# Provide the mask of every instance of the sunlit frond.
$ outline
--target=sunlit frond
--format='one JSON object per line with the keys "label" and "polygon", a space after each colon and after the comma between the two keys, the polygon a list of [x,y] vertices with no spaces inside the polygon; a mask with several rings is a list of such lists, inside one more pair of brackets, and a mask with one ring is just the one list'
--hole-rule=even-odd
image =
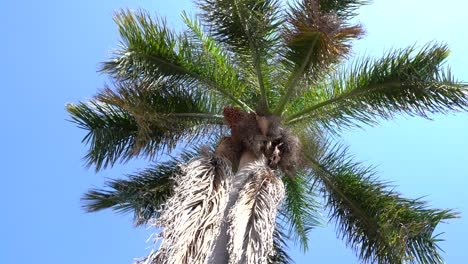
{"label": "sunlit frond", "polygon": [[242,65],[244,73],[252,72],[252,76],[256,83],[252,85],[258,89],[258,100],[255,110],[259,113],[265,114],[269,113],[268,99],[267,95],[270,89],[269,85],[268,76],[269,69],[268,65],[268,59],[276,55],[274,51],[279,39],[278,34],[276,30],[279,24],[279,2],[274,0],[199,0],[198,5],[203,11],[201,16],[203,21],[209,29],[214,38],[235,53],[235,57],[239,57],[238,64]]}
{"label": "sunlit frond", "polygon": [[468,85],[455,81],[449,70],[444,70],[442,66],[449,53],[447,46],[442,44],[433,43],[425,46],[418,51],[414,46],[401,50],[397,50],[390,52],[379,60],[367,59],[359,61],[350,69],[334,75],[315,90],[305,94],[292,103],[300,110],[286,118],[289,124],[301,122],[318,122],[325,127],[335,129],[362,124],[372,124],[379,118],[391,118],[400,113],[428,117],[434,113],[444,113],[468,109]]}
{"label": "sunlit frond", "polygon": [[283,177],[286,192],[286,196],[283,203],[279,215],[280,221],[285,228],[288,227],[288,238],[297,243],[303,251],[307,251],[308,247],[308,237],[309,231],[316,227],[323,225],[321,211],[322,205],[317,201],[320,200],[313,185],[313,181],[307,173],[303,172],[298,172],[293,178],[289,177]]}
{"label": "sunlit frond", "polygon": [[278,0],[198,0],[198,5],[203,12],[201,17],[209,29],[212,36],[218,41],[227,45],[238,52],[255,53],[262,55],[274,42],[277,38],[275,29],[278,27],[279,11],[279,5]]}
{"label": "sunlit frond", "polygon": [[245,88],[244,82],[239,77],[238,72],[229,60],[213,59],[212,55],[201,47],[186,34],[178,34],[169,29],[164,21],[160,19],[154,19],[145,11],[132,12],[128,10],[122,10],[114,16],[122,39],[120,50],[116,50],[112,59],[102,64],[101,71],[109,74],[117,80],[142,79],[147,82],[158,81],[162,78],[171,84],[182,85],[190,91],[198,90],[209,93],[214,96],[221,103],[229,103],[237,105],[243,109],[250,110],[249,106],[242,102],[240,98]]}

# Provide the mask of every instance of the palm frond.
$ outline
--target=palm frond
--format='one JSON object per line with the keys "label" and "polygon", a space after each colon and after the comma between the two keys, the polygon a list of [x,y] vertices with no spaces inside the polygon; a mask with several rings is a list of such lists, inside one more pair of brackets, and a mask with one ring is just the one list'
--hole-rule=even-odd
{"label": "palm frond", "polygon": [[249,63],[242,63],[242,66],[253,71],[257,82],[254,87],[257,87],[260,95],[256,111],[263,114],[269,113],[267,96],[268,90],[268,80],[264,79],[267,77],[265,70],[270,67],[264,67],[268,59],[274,55],[273,48],[277,43],[279,39],[275,30],[279,24],[279,5],[277,0],[199,0],[198,5],[203,12],[201,16],[212,36],[219,42],[230,48],[237,56],[241,56]]}
{"label": "palm frond", "polygon": [[173,192],[175,184],[174,180],[174,176],[181,173],[180,164],[185,164],[201,151],[199,148],[192,150],[185,150],[179,156],[136,173],[127,176],[127,179],[114,179],[110,180],[105,183],[106,188],[102,189],[91,189],[82,197],[83,207],[87,212],[96,212],[105,209],[110,209],[124,213],[134,213],[134,225],[140,225],[148,222],[148,220],[158,218],[160,214],[159,210]]}
{"label": "palm frond", "polygon": [[203,139],[206,132],[215,132],[223,122],[222,116],[215,114],[216,108],[212,104],[209,97],[199,93],[189,92],[180,87],[169,86],[162,82],[140,83],[133,81],[116,83],[116,92],[107,87],[93,99],[86,103],[81,103],[67,106],[73,121],[81,128],[88,131],[82,142],[90,145],[89,150],[85,157],[88,166],[94,165],[97,170],[111,166],[118,161],[124,162],[132,158],[142,155],[152,157],[163,151],[170,151],[182,140],[193,140],[193,143]]}
{"label": "palm frond", "polygon": [[[236,105],[246,110],[252,109],[239,99],[245,87],[244,82],[240,80],[236,70],[227,60],[214,60],[211,55],[185,34],[177,34],[168,28],[163,20],[151,18],[147,12],[141,10],[133,13],[128,10],[122,10],[114,16],[122,39],[121,48],[115,52],[114,58],[102,64],[101,71],[109,74],[117,80],[140,79],[151,82],[158,81],[162,78],[167,82],[183,86],[191,91],[198,89],[215,96],[220,103],[225,102]],[[218,53],[218,57],[223,55]]]}
{"label": "palm frond", "polygon": [[285,106],[298,87],[302,87],[299,84],[304,75],[308,75],[310,80],[316,80],[323,75],[330,66],[337,63],[348,54],[351,48],[350,41],[358,38],[364,34],[364,31],[360,25],[348,25],[348,18],[345,14],[352,13],[360,1],[351,1],[339,5],[331,2],[343,2],[341,1],[332,1],[305,0],[296,3],[296,6],[290,5],[289,12],[287,13],[285,26],[282,34],[287,47],[285,54],[288,63],[292,64],[293,70],[285,88],[286,89],[275,110],[275,114],[281,114]]}
{"label": "palm frond", "polygon": [[201,17],[217,41],[224,44],[241,53],[255,53],[260,54],[265,52],[268,47],[276,41],[275,30],[278,26],[279,6],[278,0],[199,0],[198,5],[202,11]]}
{"label": "palm frond", "polygon": [[387,119],[401,113],[426,117],[434,113],[446,113],[450,111],[468,110],[468,86],[458,82],[452,77],[449,70],[444,71],[442,66],[449,53],[446,45],[434,43],[427,45],[417,52],[414,46],[401,50],[390,52],[382,58],[378,60],[367,59],[360,61],[348,71],[336,75],[315,90],[307,94],[293,102],[299,111],[286,117],[286,122],[290,124],[301,122],[318,122],[332,130],[342,127],[353,126],[360,123],[373,124],[379,117]]}
{"label": "palm frond", "polygon": [[339,17],[343,19],[349,19],[354,17],[357,15],[356,10],[364,5],[370,4],[373,1],[369,0],[342,0],[338,1],[334,0],[320,0],[319,5],[320,11],[324,13],[335,13]]}
{"label": "palm frond", "polygon": [[311,179],[308,179],[309,175],[303,171],[299,171],[293,178],[289,177],[283,177],[286,192],[286,196],[279,211],[281,224],[288,227],[288,238],[297,243],[303,251],[307,251],[308,247],[308,237],[309,231],[318,226],[323,225],[322,217],[320,213],[321,208],[318,195],[314,191],[314,187]]}
{"label": "palm frond", "polygon": [[[74,105],[71,104],[67,105],[67,111],[71,114],[72,122],[76,123],[80,128],[88,131],[82,142],[90,145],[89,149],[85,157],[88,167],[95,164],[97,170],[104,168],[118,161],[121,156],[123,160],[127,160],[135,155],[134,147],[137,143],[138,126],[135,120],[129,113],[110,105],[102,104],[96,101],[90,101],[86,103],[81,103]],[[161,131],[154,131],[155,135],[161,136],[155,133]]]}
{"label": "palm frond", "polygon": [[[232,61],[232,63],[236,65],[236,69],[234,69],[245,83],[244,83],[241,100],[250,106],[258,105],[261,100],[261,93],[259,94],[258,90],[251,88],[258,86],[257,81],[257,77],[248,70],[245,69],[250,67],[250,64],[246,65],[242,65],[242,62],[233,54],[223,46],[216,42],[216,39],[206,33],[201,23],[197,17],[190,18],[184,11],[181,16],[190,30],[187,32],[191,37],[192,42],[199,42],[198,45],[206,52],[206,56],[210,55],[217,64],[230,66],[226,61]],[[267,75],[269,67],[263,67],[263,73]],[[258,108],[256,112],[260,112]]]}
{"label": "palm frond", "polygon": [[227,187],[227,179],[231,177],[230,163],[222,158],[208,155],[195,158],[182,167],[182,173],[177,175],[175,179],[177,185],[174,190],[174,194],[167,202],[159,218],[155,219],[155,226],[165,228],[161,235],[163,240],[158,251],[150,256],[151,258],[148,263],[206,263],[210,255],[219,232],[219,228],[223,219],[223,213],[228,200]]}
{"label": "palm frond", "polygon": [[287,252],[288,248],[288,242],[286,233],[284,229],[278,221],[277,221],[273,235],[273,249],[274,253],[270,256],[268,260],[268,264],[293,264],[294,262]]}
{"label": "palm frond", "polygon": [[245,184],[239,192],[239,196],[229,215],[229,232],[230,240],[228,246],[230,254],[230,258],[229,263],[244,263],[248,264],[267,263],[270,256],[274,255],[273,240],[273,233],[275,229],[275,221],[278,207],[285,195],[284,186],[280,178],[275,175],[265,164],[265,160],[259,160],[244,167],[237,173],[236,177],[244,178],[241,174],[247,175]]}
{"label": "palm frond", "polygon": [[442,221],[449,219],[456,218],[457,214],[450,210],[429,209],[427,203],[419,199],[410,199],[404,198],[398,193],[394,191],[392,186],[375,178],[373,170],[351,160],[344,149],[337,147],[331,147],[323,157],[314,157],[312,153],[306,154],[311,169],[323,186],[327,207],[330,211],[330,216],[336,223],[338,232],[346,242],[357,254],[360,259],[367,263],[443,263],[437,244],[440,240],[433,233],[437,225]]}

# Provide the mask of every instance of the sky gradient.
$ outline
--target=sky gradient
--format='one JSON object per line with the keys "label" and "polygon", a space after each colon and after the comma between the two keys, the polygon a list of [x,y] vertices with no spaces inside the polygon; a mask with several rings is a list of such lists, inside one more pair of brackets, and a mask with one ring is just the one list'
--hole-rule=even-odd
{"label": "sky gradient", "polygon": [[[131,215],[119,215],[106,211],[95,214],[86,214],[80,207],[80,196],[91,187],[101,187],[106,178],[116,178],[145,167],[148,161],[140,160],[97,173],[84,167],[83,157],[87,147],[80,143],[85,133],[67,120],[66,103],[89,99],[106,81],[106,77],[96,73],[98,63],[104,61],[118,45],[117,29],[112,19],[113,12],[120,8],[144,8],[167,18],[169,24],[176,28],[181,26],[180,10],[194,14],[193,5],[188,0],[166,1],[113,1],[109,0],[47,1],[10,1],[4,4],[4,14],[0,17],[1,48],[3,57],[1,69],[3,102],[0,106],[2,117],[1,137],[3,141],[2,167],[5,168],[0,198],[3,203],[0,226],[2,263],[93,264],[100,263],[127,264],[149,252],[152,243],[145,243],[152,231],[144,228],[133,229]],[[411,117],[402,117],[360,130],[346,131],[343,136],[357,160],[376,166],[381,179],[392,181],[405,197],[415,198],[423,196],[435,207],[457,209],[463,218],[441,225],[438,230],[447,241],[439,244],[445,251],[444,257],[449,264],[465,263],[468,232],[467,156],[468,142],[468,113],[458,113],[446,116],[434,115],[432,121]],[[468,5],[465,1],[448,0],[443,2],[434,0],[392,1],[381,0],[369,6],[363,7],[357,20],[364,24],[368,35],[355,43],[354,54],[379,57],[391,48],[402,48],[415,44],[420,46],[430,41],[448,42],[452,52],[448,61],[454,75],[460,80],[468,81],[467,60],[468,29],[466,25],[466,12]],[[310,235],[310,250],[305,255],[292,246],[292,255],[297,263],[358,263],[352,251],[335,238],[332,223],[329,227],[313,230]]]}

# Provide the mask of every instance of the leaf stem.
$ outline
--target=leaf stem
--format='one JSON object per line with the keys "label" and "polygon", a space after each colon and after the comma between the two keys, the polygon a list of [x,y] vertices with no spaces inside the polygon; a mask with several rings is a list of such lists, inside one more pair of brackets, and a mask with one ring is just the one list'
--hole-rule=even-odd
{"label": "leaf stem", "polygon": [[285,106],[287,102],[290,98],[293,92],[304,72],[308,61],[310,61],[312,54],[319,37],[316,37],[314,41],[311,45],[304,60],[298,70],[295,71],[288,82],[288,87],[286,88],[286,92],[281,98],[274,112],[275,115],[280,115],[284,109]]}
{"label": "leaf stem", "polygon": [[368,87],[357,90],[351,91],[349,93],[345,93],[338,96],[314,105],[285,118],[286,124],[292,124],[297,122],[305,118],[307,114],[308,114],[318,109],[336,102],[349,99],[353,97],[361,95],[371,91],[376,91],[386,89],[390,86],[400,85],[400,82],[393,81],[386,84],[385,83],[379,84],[369,85]]}

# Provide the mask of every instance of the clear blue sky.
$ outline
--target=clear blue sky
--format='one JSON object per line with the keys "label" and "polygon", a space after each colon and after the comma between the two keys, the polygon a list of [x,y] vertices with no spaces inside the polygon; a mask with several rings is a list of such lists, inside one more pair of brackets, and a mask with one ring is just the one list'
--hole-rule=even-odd
{"label": "clear blue sky", "polygon": [[[144,161],[135,162],[96,174],[84,168],[82,160],[86,147],[79,142],[85,133],[66,121],[65,103],[88,99],[103,85],[105,78],[96,74],[97,64],[107,57],[118,42],[117,30],[112,20],[113,11],[121,7],[137,8],[142,7],[167,17],[169,22],[176,27],[180,24],[179,10],[192,10],[192,5],[188,0],[164,1],[125,1],[107,0],[47,1],[8,1],[2,4],[3,11],[0,20],[2,58],[1,62],[2,98],[1,108],[2,167],[0,235],[0,263],[7,263],[88,264],[97,263],[129,264],[136,257],[146,255],[151,244],[145,242],[151,230],[133,229],[130,215],[117,215],[111,212],[86,214],[81,210],[79,198],[89,187],[102,185],[105,178],[118,177],[146,166]],[[441,226],[439,230],[447,241],[441,244],[447,264],[466,263],[466,240],[468,236],[468,178],[466,166],[468,162],[468,113],[460,113],[448,116],[434,116],[434,121],[403,117],[364,130],[347,132],[343,137],[350,145],[357,158],[371,165],[377,165],[382,179],[392,180],[406,196],[415,198],[426,195],[433,206],[444,208],[454,208],[462,213],[462,218]],[[467,1],[455,0],[438,1],[432,0],[394,1],[382,0],[361,10],[360,21],[367,27],[368,35],[355,46],[355,53],[379,56],[386,50],[436,40],[449,42],[452,52],[449,62],[458,79],[468,81],[468,52],[465,48],[468,42],[468,29],[466,25]],[[353,253],[337,240],[331,227],[311,231],[310,251],[305,255],[293,249],[293,255],[298,263],[357,263]]]}

